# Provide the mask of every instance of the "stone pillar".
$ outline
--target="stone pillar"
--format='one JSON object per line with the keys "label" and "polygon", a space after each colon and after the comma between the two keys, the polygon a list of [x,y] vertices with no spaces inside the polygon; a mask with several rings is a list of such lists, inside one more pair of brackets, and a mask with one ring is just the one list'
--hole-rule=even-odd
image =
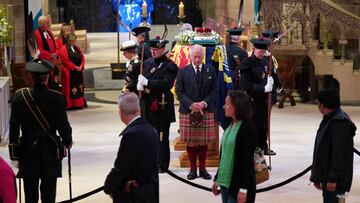
{"label": "stone pillar", "polygon": [[326,50],[328,49],[328,31],[324,29],[322,32],[323,32],[323,40],[324,46],[323,44],[323,49]]}
{"label": "stone pillar", "polygon": [[339,44],[341,47],[341,60],[344,61],[345,61],[345,45],[349,42],[345,39],[341,39],[343,40],[339,40]]}
{"label": "stone pillar", "polygon": [[47,0],[42,0],[42,15],[44,15],[44,16],[49,14],[49,1]]}

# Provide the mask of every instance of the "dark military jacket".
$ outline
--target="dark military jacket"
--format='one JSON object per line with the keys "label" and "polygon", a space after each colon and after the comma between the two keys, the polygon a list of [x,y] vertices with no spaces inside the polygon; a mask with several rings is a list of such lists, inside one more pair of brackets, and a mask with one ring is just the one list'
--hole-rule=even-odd
{"label": "dark military jacket", "polygon": [[239,67],[240,63],[241,62],[248,57],[248,55],[245,49],[242,49],[238,44],[234,42],[230,42],[229,46],[227,48],[227,54],[229,62],[229,66],[231,70],[235,70]]}
{"label": "dark military jacket", "polygon": [[248,57],[248,54],[245,49],[242,49],[238,44],[234,42],[230,42],[229,46],[227,48],[227,54],[229,65],[229,67],[232,73],[232,78],[235,90],[236,89],[238,89],[240,77],[239,72],[239,67],[241,62]]}
{"label": "dark military jacket", "polygon": [[[50,178],[61,177],[62,166],[61,165],[61,161],[56,159],[56,151],[57,147],[52,138],[45,134],[43,130],[25,103],[20,88],[14,95],[12,102],[12,106],[10,122],[10,144],[20,144],[19,170],[18,175],[20,177],[52,177]],[[69,124],[66,112],[66,102],[62,93],[48,89],[43,84],[30,89],[31,94],[51,128],[51,133],[54,134],[58,132],[65,146],[69,147],[72,142],[72,129]],[[20,138],[20,128],[22,133]]]}
{"label": "dark military jacket", "polygon": [[[144,42],[144,60],[142,61],[145,61],[153,56],[152,55],[151,53],[149,44],[146,42]],[[140,45],[137,46],[137,51],[139,58],[140,62],[141,61],[142,53],[142,46]]]}
{"label": "dark military jacket", "polygon": [[136,59],[130,60],[128,65],[127,67],[126,78],[125,76],[126,87],[127,91],[133,92],[137,94],[138,94],[137,87],[138,75],[139,77],[140,71],[141,62],[137,57]]}
{"label": "dark military jacket", "polygon": [[[267,105],[268,93],[266,93],[264,88],[267,83],[268,69],[269,60],[265,57],[262,59],[257,58],[254,54],[244,60],[240,65],[240,70],[241,76],[239,89],[246,91],[248,95],[252,98],[253,104],[253,110],[254,114],[253,116],[254,124],[258,127],[267,127]],[[277,75],[273,66],[272,67],[272,76],[274,80],[274,84],[272,94],[273,102],[276,102],[276,90],[280,83]]]}
{"label": "dark military jacket", "polygon": [[145,115],[149,122],[154,125],[158,125],[163,123],[167,123],[175,122],[174,97],[171,91],[172,88],[177,75],[178,69],[177,65],[172,61],[164,54],[164,55],[156,59],[150,58],[145,62],[144,67],[144,75],[148,80],[148,84],[145,88],[143,96],[145,103]]}

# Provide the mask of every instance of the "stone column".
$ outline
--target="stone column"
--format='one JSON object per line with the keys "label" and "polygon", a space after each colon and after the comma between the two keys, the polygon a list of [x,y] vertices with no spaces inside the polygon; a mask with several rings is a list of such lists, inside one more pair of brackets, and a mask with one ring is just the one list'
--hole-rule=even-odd
{"label": "stone column", "polygon": [[47,0],[42,0],[42,15],[44,15],[44,16],[49,14],[49,1]]}
{"label": "stone column", "polygon": [[325,28],[322,32],[323,32],[323,37],[324,37],[323,41],[324,45],[323,44],[323,49],[326,50],[328,49],[328,32]]}
{"label": "stone column", "polygon": [[349,42],[345,39],[341,39],[343,40],[339,40],[339,44],[341,47],[341,60],[344,61],[345,61],[345,45]]}

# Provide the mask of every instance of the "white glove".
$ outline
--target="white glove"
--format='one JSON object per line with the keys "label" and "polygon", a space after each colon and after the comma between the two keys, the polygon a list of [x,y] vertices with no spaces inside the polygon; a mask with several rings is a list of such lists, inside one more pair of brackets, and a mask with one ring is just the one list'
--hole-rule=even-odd
{"label": "white glove", "polygon": [[147,86],[148,84],[148,79],[147,79],[142,75],[140,74],[138,77],[138,83],[139,83],[144,86]]}
{"label": "white glove", "polygon": [[19,168],[19,162],[15,160],[11,160],[11,166],[12,164],[15,168]]}
{"label": "white glove", "polygon": [[141,83],[140,85],[140,81],[138,81],[137,86],[137,90],[139,91],[143,91],[144,89],[144,87]]}
{"label": "white glove", "polygon": [[268,76],[267,81],[267,83],[264,88],[266,90],[263,92],[267,93],[272,91],[273,87],[274,80],[273,80],[272,76]]}

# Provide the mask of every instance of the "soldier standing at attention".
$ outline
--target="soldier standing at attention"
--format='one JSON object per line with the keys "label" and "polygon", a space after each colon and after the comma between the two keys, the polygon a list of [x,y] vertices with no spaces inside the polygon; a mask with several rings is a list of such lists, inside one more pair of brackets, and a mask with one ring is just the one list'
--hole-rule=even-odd
{"label": "soldier standing at attention", "polygon": [[144,115],[153,127],[159,132],[160,150],[159,160],[160,164],[159,173],[163,173],[168,169],[170,160],[169,134],[170,124],[175,121],[174,97],[171,91],[172,88],[177,75],[178,69],[177,65],[166,56],[165,45],[170,41],[159,38],[148,40],[148,42],[151,48],[152,57],[144,62],[144,75],[139,74],[137,88],[140,91],[144,90],[142,98],[145,104],[145,110]]}
{"label": "soldier standing at attention", "polygon": [[136,37],[137,43],[137,51],[140,61],[142,58],[142,45],[144,45],[144,61],[151,57],[150,47],[147,41],[148,41],[148,36],[149,36],[148,32],[151,30],[150,27],[146,26],[139,26],[135,28],[133,28],[131,33]]}
{"label": "soldier standing at attention", "polygon": [[126,82],[124,88],[123,87],[123,92],[133,92],[137,94],[138,96],[138,90],[136,89],[138,77],[140,73],[140,67],[141,63],[138,56],[137,51],[137,46],[135,41],[131,40],[122,43],[120,51],[123,51],[123,56],[124,54],[125,58],[129,60],[126,64],[127,72],[126,71],[125,82]]}
{"label": "soldier standing at attention", "polygon": [[[39,198],[39,182],[40,184],[41,202],[48,203],[54,203],[56,199],[56,188],[57,178],[62,176],[62,155],[60,158],[60,153],[59,142],[55,139],[59,139],[65,147],[70,148],[72,144],[72,129],[68,121],[66,110],[66,101],[62,93],[47,88],[48,73],[55,67],[51,62],[37,59],[33,62],[26,64],[26,69],[32,74],[33,84],[33,88],[24,88],[17,91],[14,95],[12,102],[9,137],[10,141],[9,147],[10,151],[10,159],[18,163],[19,168],[17,177],[23,178],[24,183],[25,201],[31,203],[38,202]],[[42,116],[33,112],[34,108],[28,108],[32,104],[36,105],[41,113]],[[14,146],[18,146],[19,153],[14,155]],[[45,134],[45,128],[49,130]],[[57,133],[60,135],[61,139],[58,137]],[[20,128],[21,130],[21,138],[20,135]],[[47,127],[42,126],[46,124]],[[44,120],[43,122],[38,120]]]}
{"label": "soldier standing at attention", "polygon": [[[261,38],[257,39],[252,39],[251,41],[254,46],[254,50],[252,55],[243,61],[240,65],[241,78],[240,83],[240,89],[245,91],[251,97],[253,112],[253,121],[258,131],[259,137],[257,146],[264,150],[264,155],[275,155],[277,154],[268,148],[267,141],[268,117],[267,113],[268,107],[268,93],[270,92],[275,93],[274,88],[276,89],[276,85],[274,85],[274,81],[273,77],[277,77],[276,74],[269,75],[269,62],[265,56],[268,46],[271,42],[268,40]],[[272,67],[272,73],[275,73],[273,69]]]}
{"label": "soldier standing at attention", "polygon": [[227,32],[229,32],[230,36],[230,42],[227,48],[227,53],[229,65],[230,69],[232,73],[232,78],[234,86],[234,90],[239,88],[240,77],[239,66],[242,61],[248,57],[248,55],[247,51],[240,46],[240,37],[245,29],[241,28],[234,28],[232,29],[228,29]]}

